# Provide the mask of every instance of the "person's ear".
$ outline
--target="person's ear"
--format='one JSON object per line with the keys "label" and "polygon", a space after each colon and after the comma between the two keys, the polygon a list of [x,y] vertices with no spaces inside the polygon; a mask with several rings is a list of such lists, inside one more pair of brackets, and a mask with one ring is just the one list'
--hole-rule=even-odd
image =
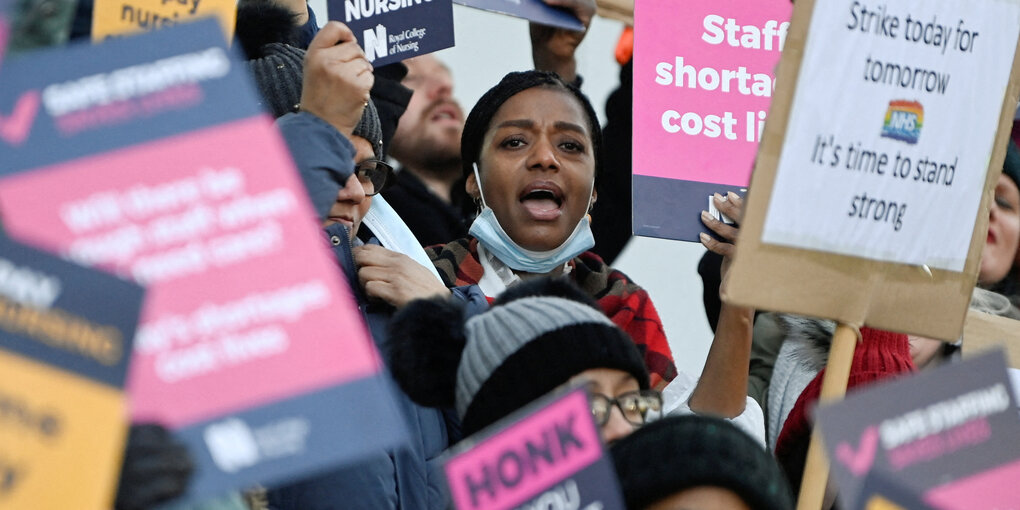
{"label": "person's ear", "polygon": [[593,186],[592,193],[589,208],[589,212],[594,206],[597,201],[597,195],[598,195],[597,191]]}
{"label": "person's ear", "polygon": [[472,198],[476,200],[480,198],[480,193],[479,184],[476,178],[474,173],[470,173],[465,182],[465,190]]}

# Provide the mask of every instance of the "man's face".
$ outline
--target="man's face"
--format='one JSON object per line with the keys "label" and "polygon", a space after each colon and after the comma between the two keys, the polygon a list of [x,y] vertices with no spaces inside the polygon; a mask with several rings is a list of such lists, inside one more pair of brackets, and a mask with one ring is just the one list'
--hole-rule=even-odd
{"label": "man's face", "polygon": [[405,165],[426,171],[455,164],[460,160],[460,139],[464,124],[463,112],[452,96],[452,77],[448,69],[432,55],[424,55],[405,61],[409,72],[401,83],[414,91],[406,110],[400,118],[390,152],[393,157]]}

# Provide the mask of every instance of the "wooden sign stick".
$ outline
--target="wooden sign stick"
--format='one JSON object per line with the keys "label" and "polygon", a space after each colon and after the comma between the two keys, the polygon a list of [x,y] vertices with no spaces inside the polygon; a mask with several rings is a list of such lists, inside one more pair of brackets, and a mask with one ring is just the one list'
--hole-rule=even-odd
{"label": "wooden sign stick", "polygon": [[[857,328],[839,322],[836,327],[820,391],[819,403],[841,399],[846,391],[854,353],[860,334]],[[797,510],[812,510],[821,509],[829,476],[829,465],[818,427],[813,427],[798,499]]]}

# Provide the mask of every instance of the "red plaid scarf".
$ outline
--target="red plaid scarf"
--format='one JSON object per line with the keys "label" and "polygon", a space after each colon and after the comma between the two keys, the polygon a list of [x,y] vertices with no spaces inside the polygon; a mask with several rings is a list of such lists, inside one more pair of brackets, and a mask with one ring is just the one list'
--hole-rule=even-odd
{"label": "red plaid scarf", "polygon": [[[660,318],[646,291],[631,281],[625,274],[609,267],[594,253],[586,252],[568,262],[572,268],[570,275],[574,282],[597,301],[604,312],[616,325],[629,334],[642,354],[650,374],[652,388],[662,388],[677,375],[676,369]],[[479,284],[484,270],[478,258],[477,239],[465,238],[444,245],[431,247],[426,250],[447,286],[452,287]]]}

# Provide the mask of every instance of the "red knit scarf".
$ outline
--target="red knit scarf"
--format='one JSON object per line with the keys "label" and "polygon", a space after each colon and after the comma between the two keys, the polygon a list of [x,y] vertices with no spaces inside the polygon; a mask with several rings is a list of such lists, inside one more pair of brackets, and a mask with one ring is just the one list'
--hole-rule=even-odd
{"label": "red knit scarf", "polygon": [[[571,266],[570,276],[577,285],[596,300],[606,315],[618,326],[630,335],[643,356],[651,377],[652,388],[661,388],[676,376],[676,369],[660,318],[646,291],[634,283],[624,274],[607,266],[598,256],[591,252],[586,252],[568,262]],[[479,260],[476,240],[472,238],[463,238],[447,244],[426,249],[447,287],[453,287],[478,284],[483,274],[483,268]]]}

